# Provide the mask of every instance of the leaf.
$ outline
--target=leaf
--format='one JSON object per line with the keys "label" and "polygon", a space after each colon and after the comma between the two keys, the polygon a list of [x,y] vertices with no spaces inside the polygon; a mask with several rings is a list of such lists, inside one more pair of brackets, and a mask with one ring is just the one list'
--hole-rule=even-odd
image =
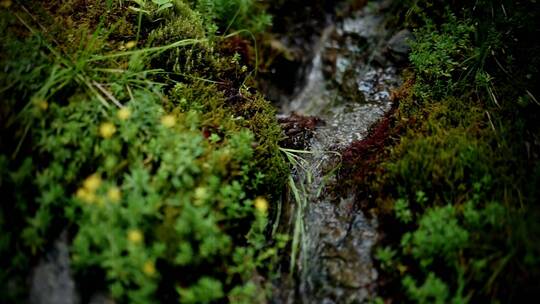
{"label": "leaf", "polygon": [[127,8],[137,13],[140,13],[149,14],[151,13],[147,10],[145,10],[131,6],[130,6]]}
{"label": "leaf", "polygon": [[173,6],[173,4],[172,3],[168,3],[166,4],[165,4],[159,7],[156,11],[156,12],[160,12],[161,11],[169,8]]}
{"label": "leaf", "polygon": [[147,3],[146,2],[145,0],[131,0],[140,6],[142,7],[143,6]]}
{"label": "leaf", "polygon": [[161,6],[169,4],[170,6],[168,7],[172,6],[171,0],[152,0],[152,2],[156,4],[161,7]]}

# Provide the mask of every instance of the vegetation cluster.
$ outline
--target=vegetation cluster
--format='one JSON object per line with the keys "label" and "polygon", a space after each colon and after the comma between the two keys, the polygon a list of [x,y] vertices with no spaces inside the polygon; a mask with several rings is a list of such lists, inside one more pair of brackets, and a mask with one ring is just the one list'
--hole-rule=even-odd
{"label": "vegetation cluster", "polygon": [[395,95],[396,105],[394,111],[372,130],[372,137],[354,145],[344,153],[347,163],[341,177],[360,193],[362,206],[375,209],[383,222],[384,239],[374,254],[383,273],[380,290],[383,298],[420,303],[514,302],[528,301],[535,298],[540,290],[540,224],[539,194],[540,168],[540,149],[538,116],[540,112],[539,91],[538,51],[539,7],[535,1],[432,1],[413,0],[395,2],[392,8],[394,24],[405,24],[414,30],[415,40],[411,42],[410,67],[403,86]]}
{"label": "vegetation cluster", "polygon": [[[47,257],[61,235],[67,236],[71,266],[82,301],[87,303],[96,292],[104,291],[119,303],[179,302],[184,303],[264,303],[270,294],[272,277],[285,259],[278,254],[288,249],[294,266],[303,219],[298,218],[292,242],[282,235],[271,235],[269,220],[279,213],[279,201],[289,173],[287,164],[302,165],[296,150],[279,148],[284,138],[272,105],[253,88],[258,67],[270,74],[278,67],[277,79],[274,87],[293,92],[284,82],[300,71],[311,44],[292,52],[268,32],[273,13],[286,22],[273,26],[276,33],[286,33],[284,25],[317,16],[310,26],[298,32],[309,41],[336,2],[319,0],[297,15],[285,11],[299,8],[305,1],[209,0],[110,0],[18,1],[4,0],[0,2],[0,92],[3,104],[0,114],[0,303],[20,302],[27,298],[29,272]],[[373,254],[381,272],[378,302],[454,303],[530,301],[540,292],[540,160],[539,87],[540,47],[538,37],[540,7],[537,1],[481,0],[407,0],[390,2],[389,26],[405,26],[414,31],[405,83],[394,95],[394,107],[371,131],[371,136],[344,151],[337,190],[357,190],[360,207],[376,211],[384,237]],[[255,37],[266,35],[262,61]],[[362,7],[366,1],[346,1],[347,7]],[[318,121],[312,120],[301,129],[314,129]],[[310,208],[306,199],[300,199],[303,208]],[[293,181],[292,194],[300,197]]]}
{"label": "vegetation cluster", "polygon": [[0,12],[0,30],[2,34],[0,83],[3,102],[0,112],[1,129],[0,152],[0,185],[2,200],[0,208],[0,303],[16,302],[26,298],[29,271],[49,251],[60,234],[67,232],[71,263],[84,302],[95,292],[103,289],[117,302],[140,303],[170,302],[203,303],[227,300],[236,303],[258,303],[266,297],[268,283],[258,279],[258,273],[269,271],[279,244],[268,245],[264,229],[286,178],[287,167],[278,150],[281,131],[276,121],[273,107],[256,92],[248,87],[256,52],[249,38],[264,29],[271,21],[260,2],[249,0],[226,1],[216,0],[124,0],[90,1],[2,1]]}

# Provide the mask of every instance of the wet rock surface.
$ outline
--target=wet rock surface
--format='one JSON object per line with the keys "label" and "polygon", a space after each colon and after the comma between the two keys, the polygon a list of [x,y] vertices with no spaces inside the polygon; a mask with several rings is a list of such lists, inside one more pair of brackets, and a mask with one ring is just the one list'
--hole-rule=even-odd
{"label": "wet rock surface", "polygon": [[388,42],[387,49],[387,53],[395,62],[399,63],[403,63],[407,61],[410,50],[411,52],[410,43],[414,38],[412,33],[409,29],[405,29],[398,32],[392,36]]}
{"label": "wet rock surface", "polygon": [[306,214],[306,221],[309,225],[305,236],[308,240],[304,257],[307,261],[303,270],[300,288],[303,292],[301,298],[303,303],[351,303],[364,302],[376,296],[376,281],[379,275],[373,266],[371,256],[371,249],[377,238],[377,226],[376,219],[367,219],[362,212],[355,210],[353,195],[336,201],[326,199],[312,204]]}
{"label": "wet rock surface", "polygon": [[[386,29],[381,12],[385,7],[386,1],[377,1],[348,17],[324,29],[316,46],[314,56],[305,79],[305,84],[292,99],[281,105],[281,119],[289,115],[293,122],[299,115],[319,118],[325,124],[311,124],[305,127],[304,147],[310,152],[303,154],[305,160],[304,169],[294,171],[296,187],[301,190],[302,203],[293,200],[289,203],[295,208],[301,208],[303,231],[297,267],[296,282],[278,292],[274,303],[367,303],[376,296],[378,274],[373,263],[371,251],[378,238],[376,217],[364,214],[355,204],[355,195],[351,192],[339,196],[326,190],[329,185],[336,182],[333,170],[340,162],[340,153],[354,142],[365,139],[369,129],[391,109],[391,90],[400,86],[399,70],[396,66],[398,59],[395,54],[407,56],[406,43],[410,33],[403,31],[394,34]],[[304,133],[297,131],[290,135],[290,129],[284,130],[293,142],[296,135]],[[295,222],[289,218],[284,224]]]}
{"label": "wet rock surface", "polygon": [[362,139],[371,125],[375,122],[391,108],[390,91],[399,85],[398,69],[385,56],[382,64],[378,58],[386,53],[387,44],[392,34],[385,29],[384,20],[380,15],[380,7],[374,5],[363,9],[355,15],[325,29],[322,34],[307,77],[305,85],[292,100],[282,105],[282,113],[295,113],[314,116],[318,117],[326,122],[325,126],[319,128],[315,131],[316,137],[322,145],[338,150],[347,146],[353,141]]}

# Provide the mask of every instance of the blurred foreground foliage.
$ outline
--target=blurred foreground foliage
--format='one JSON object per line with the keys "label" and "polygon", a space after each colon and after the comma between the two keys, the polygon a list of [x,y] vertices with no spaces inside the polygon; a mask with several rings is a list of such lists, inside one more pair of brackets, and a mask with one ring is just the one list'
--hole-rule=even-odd
{"label": "blurred foreground foliage", "polygon": [[13,302],[25,297],[27,273],[64,230],[68,232],[72,265],[84,299],[100,289],[105,290],[118,302],[143,303],[179,301],[183,303],[205,303],[228,300],[235,303],[251,303],[264,301],[267,289],[256,273],[271,271],[277,248],[265,240],[265,224],[287,175],[287,168],[277,148],[281,135],[272,106],[248,86],[253,50],[240,54],[223,46],[228,37],[219,36],[218,32],[241,30],[257,33],[271,22],[261,6],[254,1],[185,1],[181,0],[93,1],[70,0],[46,3],[31,1],[23,3],[7,1],[0,11],[0,30],[2,34],[0,85],[2,91],[0,157],[0,185],[2,200],[0,211],[0,298],[2,302]]}

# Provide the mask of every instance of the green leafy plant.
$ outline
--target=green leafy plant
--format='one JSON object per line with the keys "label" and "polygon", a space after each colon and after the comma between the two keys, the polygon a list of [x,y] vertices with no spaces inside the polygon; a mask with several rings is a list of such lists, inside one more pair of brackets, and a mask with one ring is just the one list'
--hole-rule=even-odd
{"label": "green leafy plant", "polygon": [[397,252],[391,248],[389,247],[381,247],[377,248],[375,253],[375,257],[379,262],[381,264],[381,268],[387,270],[391,269],[394,265],[395,259]]}
{"label": "green leafy plant", "polygon": [[174,5],[174,1],[172,0],[131,0],[131,1],[135,3],[138,7],[136,7],[130,6],[129,8],[134,11],[150,15],[150,14],[154,13],[158,13],[164,10],[172,8]]}
{"label": "green leafy plant", "polygon": [[404,223],[408,223],[412,221],[413,220],[413,216],[411,211],[409,205],[408,201],[404,199],[397,199],[394,205],[394,209],[396,216],[400,221]]}
{"label": "green leafy plant", "polygon": [[422,285],[418,287],[416,283],[412,277],[406,276],[403,280],[403,284],[411,298],[415,300],[415,302],[420,303],[435,303],[440,304],[448,302],[449,292],[448,287],[443,281],[436,277],[433,273],[429,273],[425,281]]}
{"label": "green leafy plant", "polygon": [[271,16],[265,13],[261,4],[253,0],[196,0],[196,8],[209,20],[218,24],[221,29],[226,31],[230,29],[243,30],[247,30],[254,33],[257,33],[262,31],[271,24]]}
{"label": "green leafy plant", "polygon": [[[417,85],[417,93],[425,99],[433,98],[437,99],[445,95],[451,94],[456,90],[462,88],[462,81],[469,81],[461,77],[467,73],[467,63],[474,54],[471,44],[471,37],[475,29],[473,26],[466,22],[460,21],[453,15],[449,13],[448,22],[442,25],[440,30],[432,23],[428,21],[427,25],[418,30],[415,34],[417,39],[410,44],[413,51],[410,56],[411,63],[416,67],[417,75],[421,80]],[[429,87],[422,87],[422,83],[429,83]]]}
{"label": "green leafy plant", "polygon": [[468,246],[469,235],[466,229],[461,227],[455,215],[455,209],[451,206],[446,206],[428,210],[419,221],[419,226],[417,230],[412,233],[406,233],[402,238],[401,243],[405,250],[410,251],[415,258],[419,260],[422,267],[427,267],[431,265],[435,259],[442,258],[447,264],[451,265],[456,262],[461,250]]}

